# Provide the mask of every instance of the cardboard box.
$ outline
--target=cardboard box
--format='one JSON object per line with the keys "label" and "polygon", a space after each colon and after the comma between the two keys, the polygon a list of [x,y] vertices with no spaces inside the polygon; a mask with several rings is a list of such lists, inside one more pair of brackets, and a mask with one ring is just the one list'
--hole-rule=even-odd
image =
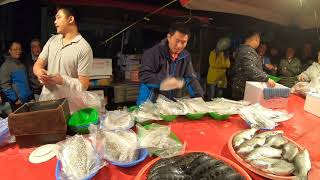
{"label": "cardboard box", "polygon": [[257,82],[247,81],[246,83],[244,99],[245,101],[249,101],[251,103],[259,103],[263,106],[267,108],[286,108],[287,106],[288,101],[288,97],[290,93],[290,89],[287,87],[280,84],[275,84],[277,85],[273,88],[268,88],[267,83],[261,82]]}
{"label": "cardboard box", "polygon": [[103,59],[95,58],[93,59],[92,70],[90,76],[91,78],[89,79],[93,79],[97,77],[103,78],[110,77],[112,74],[112,59]]}
{"label": "cardboard box", "polygon": [[304,110],[317,116],[320,117],[320,94],[314,93],[307,93],[306,99],[305,101]]}
{"label": "cardboard box", "polygon": [[35,145],[40,145],[44,144],[55,143],[65,139],[67,130],[67,121],[70,116],[70,112],[68,102],[66,99],[60,99],[58,100],[37,102],[27,103],[25,104],[9,115],[8,122],[10,133],[16,137],[16,141],[19,146],[23,147],[27,147]]}

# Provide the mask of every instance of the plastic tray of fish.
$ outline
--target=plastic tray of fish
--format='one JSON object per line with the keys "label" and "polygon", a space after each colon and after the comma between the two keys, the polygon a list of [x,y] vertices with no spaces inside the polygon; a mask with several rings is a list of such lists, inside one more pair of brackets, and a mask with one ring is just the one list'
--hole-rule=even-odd
{"label": "plastic tray of fish", "polygon": [[[160,176],[165,176],[165,178],[170,179],[175,179],[175,178],[179,179],[179,175],[175,174],[169,174],[172,172],[174,173],[174,171],[170,171],[171,169],[170,170],[161,172],[160,168],[161,170],[160,164],[166,161],[169,163],[163,168],[170,167],[170,161],[175,161],[175,158],[180,158],[180,162],[178,159],[176,162],[180,163],[180,167],[178,168],[179,170],[187,168],[188,169],[192,171],[191,167],[193,162],[198,159],[193,159],[193,161],[190,161],[190,156],[189,157],[188,159],[187,155],[195,156],[193,155],[197,156],[197,154],[205,154],[211,157],[217,161],[223,162],[224,166],[220,168],[228,168],[230,167],[235,173],[240,175],[240,176],[236,178],[234,176],[231,178],[251,180],[251,178],[244,169],[242,169],[239,165],[228,159],[219,155],[209,152],[200,152],[196,151],[198,152],[187,152],[183,155],[174,157],[170,159],[163,159],[159,158],[159,157],[151,161],[142,168],[139,172],[135,178],[135,180],[143,180],[154,179],[151,177],[150,179],[150,174],[154,172],[151,171],[155,170],[160,172],[155,179],[160,178],[161,180]],[[192,162],[190,166],[183,168],[186,164],[188,162]],[[187,157],[186,159],[182,160],[181,161],[181,157]],[[180,176],[180,179],[189,179],[185,177],[181,178]],[[204,168],[209,171],[209,170],[211,170],[206,167]],[[201,165],[197,164],[198,169]],[[227,169],[224,169],[225,172],[227,172]],[[200,163],[204,165],[206,163]],[[207,172],[203,172],[204,175]],[[223,178],[227,180],[229,178]],[[159,166],[158,168],[155,166]]]}
{"label": "plastic tray of fish", "polygon": [[[283,135],[283,131],[259,131],[256,129],[248,129],[237,132],[231,136],[228,143],[228,147],[230,151],[234,158],[246,168],[254,173],[267,178],[277,180],[286,180],[298,178],[298,176],[295,176],[293,171],[297,170],[296,160],[297,154],[302,154],[298,156],[304,156],[305,152],[301,146],[294,141]],[[304,169],[299,171],[305,171],[307,174],[311,167],[308,151],[307,154],[307,163],[302,165]],[[254,144],[259,146],[251,150],[248,144]],[[273,157],[264,157],[258,158],[259,155],[263,156],[263,154],[274,155]],[[291,150],[288,150],[290,145],[296,147],[295,152]],[[268,163],[272,164],[276,161],[279,166],[274,167],[273,165],[269,166]],[[269,151],[266,153],[255,153],[260,150]],[[248,138],[242,141],[240,136]],[[272,143],[274,144],[269,146],[268,143]],[[271,136],[263,136],[268,134]],[[270,152],[274,149],[274,153]],[[280,156],[276,158],[275,156]],[[290,165],[292,167],[290,170]],[[275,139],[279,137],[279,139]],[[291,154],[295,153],[295,155]],[[274,174],[278,173],[278,175]]]}

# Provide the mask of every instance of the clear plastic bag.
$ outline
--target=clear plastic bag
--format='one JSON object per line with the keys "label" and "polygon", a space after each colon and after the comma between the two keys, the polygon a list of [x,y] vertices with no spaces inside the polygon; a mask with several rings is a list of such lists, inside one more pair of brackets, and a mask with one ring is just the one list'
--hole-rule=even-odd
{"label": "clear plastic bag", "polygon": [[317,93],[319,93],[320,95],[320,77],[313,79],[310,83],[309,90],[310,88],[310,92]]}
{"label": "clear plastic bag", "polygon": [[96,127],[91,126],[90,128],[91,136],[93,140],[93,143],[101,157],[109,161],[121,163],[128,163],[137,160],[139,155],[139,145],[137,135],[132,130],[128,130],[110,131],[100,129],[98,130],[97,131]]}
{"label": "clear plastic bag", "polygon": [[274,129],[278,124],[278,123],[291,119],[294,115],[294,114],[286,112],[287,111],[278,111],[266,108],[265,108],[259,104],[255,104],[242,108],[240,111],[240,116],[252,127],[258,127],[262,129]]}
{"label": "clear plastic bag", "polygon": [[39,100],[41,101],[54,100],[63,98],[67,98],[69,104],[70,112],[72,113],[84,108],[94,108],[98,110],[99,112],[103,112],[104,111],[104,107],[102,107],[102,102],[103,100],[96,94],[92,92],[86,91],[81,91],[73,89],[67,86],[61,86],[57,85],[56,87],[53,87],[49,89],[47,88],[43,88],[43,90],[40,96]]}
{"label": "clear plastic bag", "polygon": [[207,113],[212,111],[210,109],[204,100],[200,97],[198,98],[185,98],[177,99],[178,102],[185,105],[188,109],[188,113],[192,113],[190,114],[197,113]]}
{"label": "clear plastic bag", "polygon": [[57,157],[61,162],[62,166],[61,168],[60,179],[76,180],[80,180],[85,179],[98,171],[107,164],[102,160],[101,160],[99,156],[93,147],[89,140],[80,135],[76,135],[64,141],[59,144],[60,146],[59,151]]}
{"label": "clear plastic bag", "polygon": [[0,147],[2,147],[8,144],[16,142],[15,141],[15,137],[10,135],[8,124],[8,118],[2,119],[1,117],[0,119]]}
{"label": "clear plastic bag", "polygon": [[157,103],[158,110],[160,114],[165,115],[186,115],[188,113],[188,109],[185,104],[180,103],[169,99],[162,95],[159,95],[156,103]]}
{"label": "clear plastic bag", "polygon": [[156,104],[155,104],[150,101],[146,101],[146,102],[139,106],[139,108],[138,108],[131,113],[132,115],[138,123],[142,123],[151,120],[162,120]]}
{"label": "clear plastic bag", "polygon": [[107,111],[106,116],[102,124],[103,128],[107,130],[125,130],[129,129],[134,126],[135,121],[131,114],[131,113],[128,112],[126,108],[123,110]]}
{"label": "clear plastic bag", "polygon": [[138,124],[136,125],[138,132],[140,147],[148,149],[149,153],[150,154],[154,154],[162,158],[166,158],[171,157],[185,153],[184,152],[185,146],[186,145],[181,143],[175,135],[170,131],[170,127],[157,124],[153,123],[153,124],[148,125],[148,128],[144,128],[144,127]]}
{"label": "clear plastic bag", "polygon": [[299,94],[303,96],[306,96],[306,93],[310,91],[310,83],[308,82],[298,82],[298,83],[294,85],[291,89],[291,93]]}
{"label": "clear plastic bag", "polygon": [[211,110],[213,112],[215,112],[219,114],[228,114],[230,115],[235,114],[239,114],[240,109],[249,105],[250,105],[250,102],[244,101],[236,101],[223,98],[216,98],[211,101],[207,102],[206,102],[208,106]]}

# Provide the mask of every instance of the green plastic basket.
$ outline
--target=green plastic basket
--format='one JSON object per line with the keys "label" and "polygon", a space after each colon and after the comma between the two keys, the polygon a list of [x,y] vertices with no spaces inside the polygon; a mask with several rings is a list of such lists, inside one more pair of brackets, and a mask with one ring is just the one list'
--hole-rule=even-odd
{"label": "green plastic basket", "polygon": [[175,120],[177,117],[177,115],[161,115],[163,114],[160,115],[161,119],[162,119],[167,122],[171,122]]}
{"label": "green plastic basket", "polygon": [[68,127],[73,131],[80,134],[84,134],[89,133],[88,127],[89,129],[90,124],[98,124],[99,120],[99,114],[97,110],[92,108],[85,108],[73,113],[70,118],[68,122]]}
{"label": "green plastic basket", "polygon": [[269,75],[268,78],[269,78],[276,82],[280,81],[282,79],[280,77],[276,77],[276,76]]}
{"label": "green plastic basket", "polygon": [[193,120],[199,120],[203,118],[206,114],[207,113],[189,113],[185,115],[188,119]]}
{"label": "green plastic basket", "polygon": [[227,119],[231,116],[230,115],[226,114],[219,114],[215,112],[211,112],[209,113],[208,113],[211,118],[215,120],[222,121]]}

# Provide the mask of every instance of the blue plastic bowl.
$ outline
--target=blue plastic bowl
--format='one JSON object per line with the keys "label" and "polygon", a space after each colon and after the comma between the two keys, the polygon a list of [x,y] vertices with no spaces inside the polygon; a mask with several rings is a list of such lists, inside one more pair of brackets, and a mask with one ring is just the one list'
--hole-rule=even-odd
{"label": "blue plastic bowl", "polygon": [[[56,164],[55,174],[56,178],[56,180],[61,180],[61,171],[62,173],[61,168],[61,162],[59,159]],[[84,180],[91,180],[99,171],[99,170],[95,172],[88,176],[87,178],[83,179]]]}
{"label": "blue plastic bowl", "polygon": [[146,149],[140,149],[139,156],[140,157],[136,160],[128,163],[124,163],[116,162],[109,161],[111,165],[112,163],[113,165],[125,168],[132,167],[138,164],[146,159],[148,155],[148,150]]}

